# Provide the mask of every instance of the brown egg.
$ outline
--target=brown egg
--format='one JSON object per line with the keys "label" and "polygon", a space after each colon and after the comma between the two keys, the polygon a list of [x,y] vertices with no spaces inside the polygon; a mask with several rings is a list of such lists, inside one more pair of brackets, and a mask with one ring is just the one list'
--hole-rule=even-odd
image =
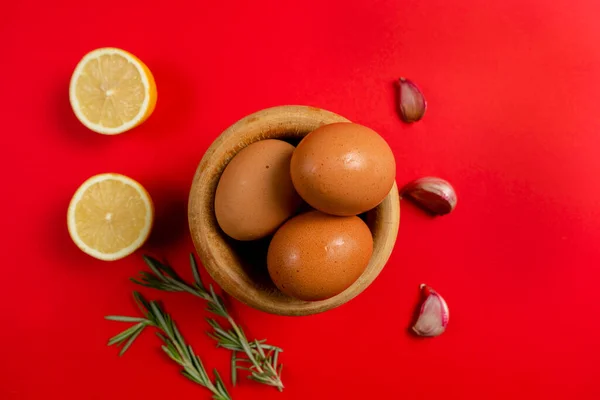
{"label": "brown egg", "polygon": [[295,147],[290,144],[279,140],[264,140],[249,145],[237,154],[229,163],[221,175],[215,194],[215,212],[218,224],[225,233],[234,239],[246,241],[262,238],[272,233],[287,219],[296,211],[302,202],[294,188],[290,176],[290,160]]}
{"label": "brown egg", "polygon": [[311,301],[327,299],[342,292],[356,281],[367,267],[373,251],[373,241],[371,232],[365,223],[357,216],[342,217],[325,214],[318,211],[312,211],[297,216],[289,220],[276,232],[269,246],[267,258],[268,271],[273,281],[280,290],[288,295],[299,299]]}
{"label": "brown egg", "polygon": [[351,123],[335,123],[320,127],[306,136],[295,149],[291,162],[291,174],[293,183],[300,196],[313,207],[326,213],[345,216],[356,215],[374,208],[386,197],[394,184],[396,167],[393,153],[384,139],[374,131],[362,125]]}

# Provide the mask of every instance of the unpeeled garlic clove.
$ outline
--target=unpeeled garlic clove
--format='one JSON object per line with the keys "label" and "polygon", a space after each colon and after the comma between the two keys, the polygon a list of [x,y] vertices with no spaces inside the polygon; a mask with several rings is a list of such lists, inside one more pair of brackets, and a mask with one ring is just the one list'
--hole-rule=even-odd
{"label": "unpeeled garlic clove", "polygon": [[435,177],[424,177],[416,180],[406,185],[402,191],[402,195],[407,197],[419,206],[429,212],[435,215],[444,215],[453,211],[457,203],[457,198],[455,190],[449,182],[443,179]]}
{"label": "unpeeled garlic clove", "polygon": [[427,108],[427,103],[420,89],[411,81],[403,77],[401,77],[398,82],[399,87],[398,90],[398,110],[402,120],[407,123],[412,123],[420,120],[424,115]]}
{"label": "unpeeled garlic clove", "polygon": [[440,295],[427,285],[421,283],[420,288],[425,298],[421,306],[418,318],[412,329],[414,333],[420,336],[429,337],[438,336],[444,332],[449,322],[449,310],[445,301]]}

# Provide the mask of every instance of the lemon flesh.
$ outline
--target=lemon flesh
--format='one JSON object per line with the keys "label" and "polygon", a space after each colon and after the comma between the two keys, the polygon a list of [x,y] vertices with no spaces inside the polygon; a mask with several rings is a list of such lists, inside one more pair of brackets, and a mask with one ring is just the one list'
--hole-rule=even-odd
{"label": "lemon flesh", "polygon": [[156,86],[152,74],[142,61],[124,50],[113,48],[101,48],[88,53],[78,64],[71,79],[70,90],[70,99],[71,105],[78,119],[86,126],[93,131],[104,134],[116,134],[124,132],[140,124],[147,119],[152,112],[156,102]]}
{"label": "lemon flesh", "polygon": [[130,178],[116,174],[102,174],[88,179],[77,191],[73,197],[68,212],[68,223],[69,231],[74,242],[86,253],[96,258],[104,260],[116,260],[132,253],[144,243],[149,235],[153,219],[153,207],[150,197],[144,188],[138,183]]}

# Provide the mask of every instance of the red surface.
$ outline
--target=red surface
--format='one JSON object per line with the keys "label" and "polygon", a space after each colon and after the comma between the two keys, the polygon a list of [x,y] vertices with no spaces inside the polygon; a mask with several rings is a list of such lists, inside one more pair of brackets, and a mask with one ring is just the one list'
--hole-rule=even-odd
{"label": "red surface", "polygon": [[[147,333],[121,359],[105,340],[124,326],[102,320],[105,314],[135,314],[128,278],[144,268],[139,254],[111,264],[93,260],[79,251],[69,240],[64,217],[71,194],[91,174],[113,171],[133,176],[147,187],[157,205],[157,225],[147,251],[162,256],[187,273],[187,253],[193,250],[186,224],[187,193],[196,166],[212,139],[240,117],[266,107],[291,103],[321,106],[376,129],[389,141],[397,157],[399,185],[419,176],[436,175],[449,179],[457,188],[460,202],[451,216],[433,219],[404,203],[399,238],[391,261],[375,283],[358,298],[334,311],[302,319],[266,315],[233,301],[233,308],[249,334],[284,347],[284,393],[246,381],[230,391],[234,399],[575,399],[599,399],[598,373],[600,308],[596,292],[599,275],[600,121],[596,116],[600,98],[600,46],[599,3],[593,0],[505,1],[283,1],[279,0],[143,3],[107,0],[100,2],[38,2],[20,0],[0,4],[0,108],[3,142],[3,282],[0,294],[0,399],[141,399],[208,398],[207,391],[185,380],[159,350],[157,338]],[[68,104],[68,81],[76,63],[88,50],[107,45],[122,47],[142,58],[155,74],[159,92],[157,111],[142,127],[118,137],[104,137],[86,130],[74,117]],[[209,368],[217,367],[228,377],[229,354],[206,337],[203,304],[185,296],[147,291],[149,297],[161,297]],[[422,281],[431,285],[445,297],[452,312],[449,327],[443,337],[418,341],[406,332]],[[403,125],[395,115],[393,81],[403,74],[421,85],[430,105],[424,120],[412,126]]]}

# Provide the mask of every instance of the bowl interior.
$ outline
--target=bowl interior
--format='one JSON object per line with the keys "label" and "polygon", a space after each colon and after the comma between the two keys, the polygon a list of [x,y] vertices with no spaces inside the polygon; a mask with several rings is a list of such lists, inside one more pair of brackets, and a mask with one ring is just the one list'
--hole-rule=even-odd
{"label": "bowl interior", "polygon": [[368,224],[374,239],[374,251],[370,262],[363,274],[353,285],[335,297],[321,301],[311,302],[294,299],[279,291],[269,277],[266,265],[266,256],[270,237],[250,242],[241,242],[230,238],[222,232],[218,225],[214,212],[214,196],[221,173],[230,160],[243,148],[257,141],[267,139],[278,139],[287,141],[295,145],[307,134],[320,126],[335,122],[349,122],[339,115],[318,108],[303,106],[282,106],[259,111],[240,120],[221,134],[207,151],[199,165],[194,178],[189,199],[189,222],[192,238],[201,261],[213,279],[229,294],[252,307],[271,313],[285,315],[307,315],[325,311],[345,303],[363,291],[377,276],[389,258],[396,239],[399,223],[399,198],[396,184],[378,207],[361,216]]}

